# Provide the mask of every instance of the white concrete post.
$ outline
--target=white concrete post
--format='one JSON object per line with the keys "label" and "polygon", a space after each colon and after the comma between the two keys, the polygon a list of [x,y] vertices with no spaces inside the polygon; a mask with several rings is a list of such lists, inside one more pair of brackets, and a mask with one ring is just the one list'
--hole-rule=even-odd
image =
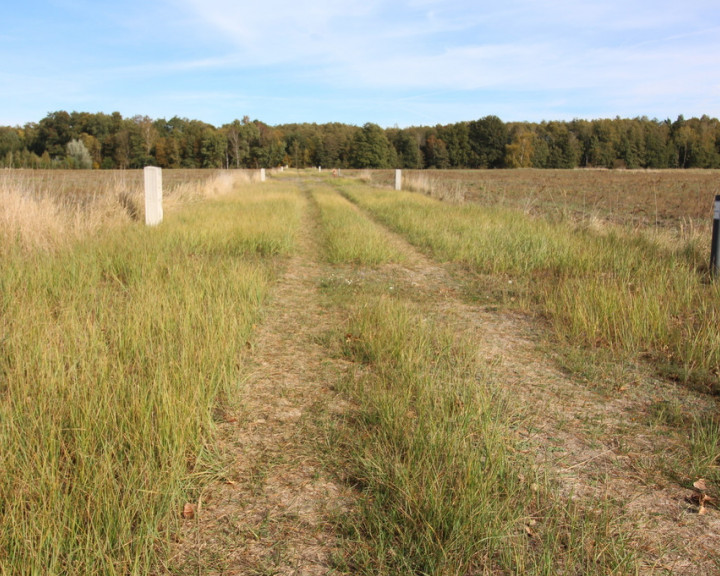
{"label": "white concrete post", "polygon": [[260,171],[260,180],[261,182],[265,182],[266,181],[266,177],[265,168],[261,168]]}
{"label": "white concrete post", "polygon": [[144,174],[145,200],[145,217],[146,225],[151,226],[159,224],[163,219],[162,196],[162,172],[161,168],[155,167],[144,167]]}
{"label": "white concrete post", "polygon": [[402,181],[401,170],[396,168],[395,173],[395,190],[399,191],[400,190],[402,189]]}
{"label": "white concrete post", "polygon": [[320,166],[318,166],[318,172],[322,172],[322,167]]}

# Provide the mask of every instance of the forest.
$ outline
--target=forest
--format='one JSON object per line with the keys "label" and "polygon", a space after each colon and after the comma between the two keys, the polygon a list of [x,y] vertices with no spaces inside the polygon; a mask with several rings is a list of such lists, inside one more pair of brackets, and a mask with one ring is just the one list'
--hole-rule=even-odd
{"label": "forest", "polygon": [[447,125],[383,128],[371,122],[361,126],[338,123],[269,125],[247,117],[219,127],[197,120],[175,117],[169,120],[137,115],[126,119],[120,114],[57,111],[47,114],[41,121],[20,126],[0,126],[0,168],[129,169],[153,165],[165,168],[267,168],[283,165],[294,167],[446,169],[509,168],[565,168],[588,167],[617,168],[720,168],[720,120],[710,117],[657,120],[645,117],[541,122],[504,122],[495,115]]}

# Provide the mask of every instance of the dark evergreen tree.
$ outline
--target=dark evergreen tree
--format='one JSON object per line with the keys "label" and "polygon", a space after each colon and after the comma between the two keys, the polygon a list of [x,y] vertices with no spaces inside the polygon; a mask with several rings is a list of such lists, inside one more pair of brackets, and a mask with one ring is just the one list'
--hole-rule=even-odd
{"label": "dark evergreen tree", "polygon": [[504,123],[496,116],[488,116],[469,123],[469,139],[471,151],[470,162],[471,167],[484,168],[499,168],[503,166],[505,150],[508,140],[508,131]]}

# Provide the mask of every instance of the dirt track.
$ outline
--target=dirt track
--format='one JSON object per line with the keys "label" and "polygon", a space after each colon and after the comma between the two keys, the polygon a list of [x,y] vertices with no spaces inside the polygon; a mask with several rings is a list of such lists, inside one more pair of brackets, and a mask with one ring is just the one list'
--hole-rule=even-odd
{"label": "dirt track", "polygon": [[543,326],[531,318],[471,302],[464,296],[463,275],[429,259],[389,230],[386,237],[407,256],[406,262],[369,269],[330,265],[322,261],[317,210],[308,192],[304,220],[296,254],[288,262],[246,356],[250,367],[242,389],[242,410],[224,415],[222,449],[232,456],[225,482],[212,483],[202,497],[195,518],[187,520],[175,562],[185,574],[326,574],[334,572],[339,543],[332,518],[354,503],[355,495],[325,464],[323,455],[328,449],[326,420],[340,417],[349,405],[334,389],[348,367],[329,348],[325,336],[345,321],[340,310],[328,304],[319,287],[328,280],[344,282],[384,281],[396,292],[412,293],[419,310],[476,341],[478,355],[491,366],[496,378],[527,415],[518,433],[520,443],[557,479],[564,497],[578,499],[589,507],[610,506],[629,534],[643,562],[641,574],[720,574],[720,513],[714,508],[702,517],[689,499],[692,493],[687,486],[693,479],[671,479],[663,472],[663,459],[682,447],[683,439],[673,431],[650,430],[644,416],[653,403],[672,394],[686,402],[705,402],[702,398],[654,378],[640,367],[627,367],[634,385],[600,389],[562,373],[548,346]]}

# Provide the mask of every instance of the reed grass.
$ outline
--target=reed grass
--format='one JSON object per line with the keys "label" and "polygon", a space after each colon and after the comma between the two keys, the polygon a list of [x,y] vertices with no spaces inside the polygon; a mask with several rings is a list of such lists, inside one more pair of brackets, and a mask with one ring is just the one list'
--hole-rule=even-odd
{"label": "reed grass", "polygon": [[[0,173],[0,252],[19,249],[25,251],[42,250],[51,251],[73,243],[81,238],[97,234],[106,229],[124,225],[131,221],[144,221],[144,205],[143,174],[141,170],[127,171],[55,171],[5,170]],[[258,178],[253,171],[164,171],[163,204],[167,212],[191,202],[223,196],[240,184],[253,182]]]}
{"label": "reed grass", "polygon": [[450,180],[440,177],[431,177],[428,173],[424,172],[419,173],[409,172],[403,176],[402,186],[404,190],[422,193],[439,200],[455,203],[463,202],[465,199],[465,190],[462,182]]}
{"label": "reed grass", "polygon": [[273,255],[283,256],[291,250],[300,212],[296,196],[279,186],[262,197],[256,187],[233,191],[222,199],[180,207],[155,228],[127,223],[63,245],[54,250],[3,251],[0,299],[0,502],[3,520],[0,526],[0,564],[3,574],[146,574],[159,570],[169,540],[177,530],[183,503],[191,498],[215,457],[213,448],[214,408],[236,388],[243,349],[274,275]]}

